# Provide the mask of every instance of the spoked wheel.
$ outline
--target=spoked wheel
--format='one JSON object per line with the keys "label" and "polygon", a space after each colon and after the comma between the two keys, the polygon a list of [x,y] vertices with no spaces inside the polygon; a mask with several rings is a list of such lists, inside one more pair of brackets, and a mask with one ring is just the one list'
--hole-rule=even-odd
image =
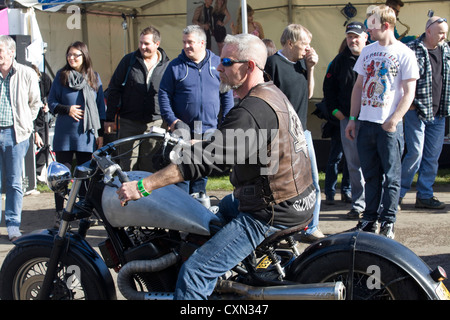
{"label": "spoked wheel", "polygon": [[[47,270],[47,263],[49,259],[40,257],[30,260],[17,271],[13,284],[13,300],[34,300],[38,298],[39,291],[44,280],[45,274]],[[60,266],[55,280],[51,298],[54,300],[85,300],[86,298],[83,286],[77,277],[77,273],[67,273],[67,266]]]}
{"label": "spoked wheel", "polygon": [[[51,248],[38,246],[32,246],[30,247],[16,247],[9,253],[4,262],[0,274],[0,298],[3,300],[37,300],[47,269]],[[77,300],[100,299],[100,294],[96,288],[95,282],[95,277],[82,265],[70,257],[65,257],[58,267],[57,275],[53,283],[50,298],[53,300]]]}
{"label": "spoked wheel", "polygon": [[346,288],[346,299],[359,300],[413,300],[426,299],[425,293],[414,280],[405,272],[392,263],[379,256],[369,253],[360,252],[355,255],[353,272],[350,271],[350,261],[348,252],[334,252],[320,257],[309,265],[305,267],[297,277],[296,281],[300,283],[318,283],[342,281]]}

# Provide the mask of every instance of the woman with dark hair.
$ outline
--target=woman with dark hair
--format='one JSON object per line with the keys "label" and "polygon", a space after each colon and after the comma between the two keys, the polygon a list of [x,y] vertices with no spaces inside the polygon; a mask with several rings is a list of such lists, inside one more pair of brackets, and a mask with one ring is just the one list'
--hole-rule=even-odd
{"label": "woman with dark hair", "polygon": [[[93,69],[88,49],[85,43],[78,41],[71,44],[66,51],[66,65],[57,72],[48,98],[49,110],[57,116],[55,126],[55,132],[53,140],[53,148],[57,162],[64,164],[71,170],[74,156],[78,165],[90,160],[93,151],[103,145],[103,125],[105,117],[105,109],[104,96],[100,76]],[[60,194],[55,194],[56,216],[57,220],[55,226],[59,225],[59,220],[64,204],[64,199]]]}

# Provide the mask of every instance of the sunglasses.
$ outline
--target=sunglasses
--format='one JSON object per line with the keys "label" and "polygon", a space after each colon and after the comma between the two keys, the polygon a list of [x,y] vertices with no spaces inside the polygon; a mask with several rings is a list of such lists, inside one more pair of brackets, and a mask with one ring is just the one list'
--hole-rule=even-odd
{"label": "sunglasses", "polygon": [[447,22],[447,19],[445,18],[440,18],[436,20],[428,25],[427,29],[431,27],[430,26],[434,24],[435,23],[440,23],[438,24],[445,22]]}
{"label": "sunglasses", "polygon": [[228,67],[233,65],[235,63],[245,63],[249,61],[247,60],[235,60],[228,58],[223,58],[222,57],[221,62],[224,67]]}
{"label": "sunglasses", "polygon": [[67,54],[66,56],[67,58],[71,58],[73,57],[75,59],[79,58],[79,57],[83,55],[81,54]]}
{"label": "sunglasses", "polygon": [[[228,67],[233,65],[235,63],[245,63],[250,61],[248,60],[235,60],[228,58],[223,58],[222,57],[221,62],[224,67]],[[269,81],[273,80],[272,79],[270,75],[262,68],[255,63],[255,64],[266,76]]]}

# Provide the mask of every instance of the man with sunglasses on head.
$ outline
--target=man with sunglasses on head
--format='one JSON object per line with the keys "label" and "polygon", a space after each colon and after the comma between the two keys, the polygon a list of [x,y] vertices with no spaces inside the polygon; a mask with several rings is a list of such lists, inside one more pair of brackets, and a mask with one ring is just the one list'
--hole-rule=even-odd
{"label": "man with sunglasses on head", "polygon": [[[396,18],[394,11],[386,5],[380,5],[374,9],[373,13],[368,19],[368,31],[373,39],[377,41],[363,48],[354,68],[358,75],[352,91],[351,106],[348,125],[345,130],[345,136],[351,140],[356,139],[360,162],[365,182],[365,198],[366,206],[362,218],[354,229],[378,233],[378,226],[380,221],[380,228],[379,233],[390,238],[394,238],[394,230],[400,190],[402,146],[403,142],[402,134],[403,130],[402,118],[410,106],[414,97],[416,81],[419,77],[419,72],[414,54],[408,47],[396,39],[394,33]],[[359,130],[356,135],[356,119],[359,123]]]}
{"label": "man with sunglasses on head", "polygon": [[[172,183],[209,175],[213,169],[224,172],[231,168],[230,180],[235,188],[233,195],[228,195],[220,202],[218,217],[222,219],[223,226],[212,238],[194,252],[183,265],[180,271],[175,292],[175,299],[207,299],[214,289],[217,279],[244,259],[267,237],[280,228],[307,224],[312,218],[316,194],[311,175],[311,168],[304,134],[300,120],[286,96],[271,82],[264,82],[263,68],[267,58],[267,46],[257,37],[251,34],[227,35],[221,57],[221,63],[217,69],[220,73],[222,92],[233,90],[240,98],[239,102],[227,115],[221,127],[214,135],[214,139],[193,144],[191,152],[183,152],[188,158],[178,164],[172,164],[138,182],[134,181],[123,184],[117,192],[122,203],[138,199],[156,189]],[[189,161],[189,154],[195,154],[195,148],[202,148],[202,161]]]}
{"label": "man with sunglasses on head", "polygon": [[404,117],[404,135],[406,150],[402,163],[402,174],[399,206],[406,193],[410,188],[414,177],[418,172],[417,189],[415,208],[442,209],[446,206],[433,195],[433,186],[439,165],[438,161],[442,150],[445,131],[445,120],[450,114],[450,48],[446,41],[448,30],[447,19],[434,16],[427,21],[424,33],[416,40],[407,44],[415,53],[421,77],[417,81],[415,98],[411,107]]}
{"label": "man with sunglasses on head", "polygon": [[316,203],[315,207],[314,218],[307,230],[300,234],[301,240],[307,242],[313,242],[325,237],[319,228],[319,217],[321,202],[321,195],[319,183],[319,177],[314,147],[311,133],[307,128],[308,100],[312,97],[315,83],[314,78],[314,70],[315,66],[318,62],[318,55],[310,45],[312,38],[311,32],[303,26],[298,24],[291,24],[286,27],[283,32],[280,39],[282,49],[268,58],[265,70],[271,78],[276,86],[286,95],[296,111],[299,117],[303,127],[308,147],[312,170],[312,178],[314,182],[316,190]]}
{"label": "man with sunglasses on head", "polygon": [[[183,31],[183,49],[179,56],[170,62],[161,81],[158,95],[161,115],[171,131],[182,129],[196,139],[201,139],[204,134],[217,128],[223,118],[234,105],[234,100],[231,92],[223,93],[219,92],[220,78],[217,69],[221,59],[211,51],[206,48],[206,34],[202,27],[195,25],[189,25]],[[198,179],[181,183],[177,185],[190,194],[206,193],[207,177],[203,177]]]}

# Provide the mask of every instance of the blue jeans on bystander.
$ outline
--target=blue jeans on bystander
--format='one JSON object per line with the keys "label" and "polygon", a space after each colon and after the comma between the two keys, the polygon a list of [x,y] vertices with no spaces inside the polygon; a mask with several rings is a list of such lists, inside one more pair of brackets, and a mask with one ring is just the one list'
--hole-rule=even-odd
{"label": "blue jeans on bystander", "polygon": [[365,121],[360,121],[360,126],[357,139],[357,145],[361,166],[365,181],[365,197],[366,207],[363,215],[363,219],[369,221],[378,221],[395,222],[400,192],[401,166],[401,159],[403,148],[403,123],[399,122],[395,132],[388,132],[383,129],[381,124]]}
{"label": "blue jeans on bystander", "polygon": [[418,173],[418,177],[416,187],[418,199],[429,199],[433,197],[433,186],[438,170],[439,165],[438,161],[443,147],[443,141],[445,133],[445,117],[438,117],[431,121],[424,121],[419,118],[416,110],[409,110],[404,117],[405,124],[404,131],[405,146],[407,151],[402,162],[402,169],[400,197],[404,197],[406,193],[410,189],[415,174]]}
{"label": "blue jeans on bystander", "polygon": [[[23,198],[22,177],[24,158],[27,152],[29,145],[29,139],[19,143],[16,143],[15,132],[13,127],[0,128],[0,190],[5,193],[5,222],[7,227],[20,227],[21,222],[22,202]],[[1,212],[2,206],[0,201],[0,221],[1,219]],[[1,184],[4,176],[5,185]]]}

